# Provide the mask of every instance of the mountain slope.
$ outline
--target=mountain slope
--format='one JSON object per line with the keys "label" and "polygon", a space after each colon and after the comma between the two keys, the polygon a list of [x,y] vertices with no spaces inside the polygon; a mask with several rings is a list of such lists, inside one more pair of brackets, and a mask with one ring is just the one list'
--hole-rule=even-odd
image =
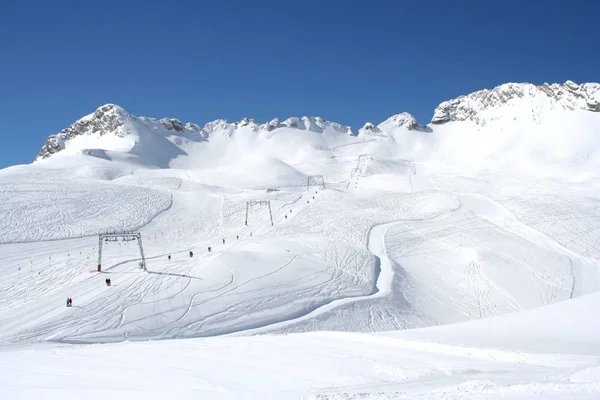
{"label": "mountain slope", "polygon": [[[233,123],[218,119],[202,127],[172,119],[155,119],[135,116],[115,105],[106,105],[53,137],[34,163],[0,170],[0,266],[2,305],[0,341],[5,345],[42,342],[105,342],[206,336],[239,332],[300,332],[318,330],[367,331],[401,330],[491,317],[555,303],[596,291],[600,286],[597,212],[599,183],[594,135],[600,125],[596,111],[558,107],[566,101],[558,94],[543,104],[540,89],[531,89],[529,94],[483,105],[474,113],[489,123],[461,119],[422,127],[406,112],[396,115],[377,125],[367,124],[355,134],[348,127],[318,118],[291,118],[260,124],[248,119]],[[140,248],[122,241],[106,243],[99,262],[99,232],[140,231],[149,272],[139,270]],[[537,120],[529,112],[537,104],[554,106]],[[71,295],[79,308],[65,309],[62,302]],[[109,274],[116,285],[107,289],[102,281]],[[511,119],[513,109],[524,117]],[[104,265],[103,273],[96,272],[97,263]],[[587,94],[594,85],[582,85]]]}
{"label": "mountain slope", "polygon": [[571,81],[567,81],[563,84],[545,84],[538,86],[527,83],[507,83],[490,90],[482,90],[441,103],[435,110],[432,120],[432,124],[440,124],[459,121],[469,121],[479,125],[485,125],[499,118],[505,118],[516,117],[516,112],[512,115],[501,115],[500,110],[507,112],[520,106],[531,108],[532,117],[539,122],[540,113],[547,110],[560,110],[600,112],[600,83],[588,83],[579,85]]}
{"label": "mountain slope", "polygon": [[525,83],[508,83],[489,90],[483,90],[442,103],[436,108],[430,126],[422,126],[409,113],[400,113],[377,125],[367,123],[355,133],[349,127],[320,118],[294,117],[281,121],[277,119],[261,124],[249,118],[233,123],[222,120],[211,121],[203,127],[192,123],[185,124],[175,119],[157,119],[134,116],[117,105],[105,105],[47,140],[35,160],[40,161],[59,155],[84,154],[150,168],[204,168],[227,164],[252,155],[280,160],[289,165],[308,164],[316,157],[330,157],[329,151],[348,146],[362,146],[365,153],[377,154],[382,157],[441,163],[455,170],[498,168],[518,170],[526,168],[543,175],[555,162],[575,166],[597,162],[600,150],[595,136],[600,124],[600,83],[577,84],[568,80],[565,84],[546,84],[538,86]]}

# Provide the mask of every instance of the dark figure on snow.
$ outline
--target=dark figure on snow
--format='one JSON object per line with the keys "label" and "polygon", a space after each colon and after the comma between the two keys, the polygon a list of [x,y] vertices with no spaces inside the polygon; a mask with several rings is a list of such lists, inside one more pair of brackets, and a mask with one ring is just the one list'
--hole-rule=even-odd
{"label": "dark figure on snow", "polygon": [[106,281],[105,282],[107,286],[111,286],[111,280],[112,279],[108,278],[104,280]]}
{"label": "dark figure on snow", "polygon": [[239,236],[236,236],[236,240],[239,240]]}
{"label": "dark figure on snow", "polygon": [[168,259],[170,262],[171,258],[171,255],[168,255]]}
{"label": "dark figure on snow", "polygon": [[225,244],[225,239],[222,240],[223,244]]}
{"label": "dark figure on snow", "polygon": [[208,252],[211,252],[211,247],[208,247]]}
{"label": "dark figure on snow", "polygon": [[193,257],[193,253],[191,250],[189,253],[190,258]]}
{"label": "dark figure on snow", "polygon": [[68,297],[66,302],[66,306],[69,307],[73,306],[72,305],[72,298]]}

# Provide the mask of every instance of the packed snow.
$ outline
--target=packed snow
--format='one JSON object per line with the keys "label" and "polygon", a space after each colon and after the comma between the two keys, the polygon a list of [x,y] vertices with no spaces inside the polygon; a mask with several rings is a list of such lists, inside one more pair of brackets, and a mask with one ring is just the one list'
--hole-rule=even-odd
{"label": "packed snow", "polygon": [[[497,110],[487,126],[454,120],[443,125],[421,126],[408,114],[399,114],[376,127],[371,123],[354,135],[349,128],[317,118],[292,118],[260,125],[249,119],[233,124],[219,120],[205,126],[133,116],[118,106],[106,105],[49,140],[35,163],[0,169],[0,397],[5,398],[128,398],[132,396],[163,398],[177,390],[181,397],[236,398],[386,399],[395,398],[597,398],[600,394],[599,286],[600,241],[598,159],[592,135],[600,126],[597,112],[559,110],[561,120],[546,116],[517,123]],[[141,244],[135,240],[99,241],[98,234],[140,232]],[[525,115],[530,103],[540,105],[538,95],[501,106]]]}

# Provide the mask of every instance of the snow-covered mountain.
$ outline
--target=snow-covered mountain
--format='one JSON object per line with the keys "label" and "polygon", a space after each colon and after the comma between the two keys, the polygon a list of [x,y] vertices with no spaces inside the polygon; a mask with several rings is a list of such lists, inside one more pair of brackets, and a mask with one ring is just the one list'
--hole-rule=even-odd
{"label": "snow-covered mountain", "polygon": [[528,83],[507,83],[489,90],[482,90],[441,103],[435,110],[431,124],[442,124],[454,121],[469,121],[479,125],[485,125],[496,120],[504,118],[517,118],[517,112],[527,109],[528,113],[523,116],[530,116],[539,123],[539,115],[545,111],[554,110],[575,110],[595,112],[600,112],[600,83],[587,83],[579,85],[571,81],[567,81],[563,84],[545,84],[538,86]]}
{"label": "snow-covered mountain", "polygon": [[[319,118],[291,118],[266,122],[215,120],[202,126],[173,119],[139,117],[114,104],[108,104],[49,138],[34,163],[0,169],[0,358],[0,397],[39,397],[72,381],[82,385],[67,393],[86,398],[92,388],[112,388],[129,397],[132,379],[116,380],[123,364],[130,379],[139,376],[140,359],[147,368],[142,372],[172,392],[172,385],[211,397],[348,399],[353,398],[519,398],[531,392],[555,398],[599,398],[598,318],[600,283],[600,152],[597,84],[560,85],[509,84],[440,104],[432,124],[421,125],[408,113],[397,114],[376,125],[369,122],[356,132],[346,126]],[[69,372],[91,370],[93,380],[73,380]],[[70,359],[68,373],[55,367],[61,354]],[[259,337],[201,339],[221,335],[248,336],[260,333]],[[278,375],[263,389],[274,368]],[[65,307],[65,298],[73,298],[73,307]],[[196,352],[205,361],[199,370]],[[293,333],[277,339],[272,333]],[[156,371],[156,361],[168,362]],[[98,237],[109,231],[118,236]]]}
{"label": "snow-covered mountain", "polygon": [[[300,118],[291,117],[281,122],[277,119],[261,124],[255,123],[253,119],[245,118],[238,122],[230,122],[221,119],[209,122],[203,127],[193,123],[183,123],[177,119],[171,118],[158,119],[134,116],[119,105],[107,104],[100,107],[93,113],[85,116],[60,132],[49,137],[36,157],[36,161],[46,159],[60,152],[70,154],[83,152],[92,154],[96,150],[132,153],[143,159],[152,160],[147,152],[152,149],[152,156],[156,156],[156,148],[164,153],[185,154],[185,143],[206,141],[215,135],[234,136],[237,131],[243,131],[247,134],[254,133],[266,134],[277,129],[288,129],[318,133],[328,131],[345,135],[354,135],[350,127],[325,120],[319,117],[313,118],[304,117]],[[163,168],[165,163],[159,163]]]}
{"label": "snow-covered mountain", "polygon": [[577,84],[568,80],[563,84],[546,84],[538,86],[526,83],[506,83],[490,90],[482,90],[441,103],[435,110],[430,125],[422,126],[409,112],[397,114],[378,124],[367,123],[355,132],[350,127],[318,117],[291,117],[281,121],[276,118],[264,124],[245,118],[238,122],[215,120],[202,126],[169,118],[159,119],[135,116],[118,105],[107,104],[58,133],[50,136],[36,158],[36,162],[60,153],[64,155],[81,153],[111,159],[118,159],[159,168],[205,165],[209,162],[222,164],[228,160],[244,157],[251,151],[275,159],[287,153],[307,153],[317,149],[327,149],[360,141],[372,141],[371,146],[391,157],[419,160],[441,161],[456,167],[462,165],[470,168],[483,163],[534,164],[558,162],[578,162],[600,156],[600,146],[595,139],[600,121],[600,83]]}

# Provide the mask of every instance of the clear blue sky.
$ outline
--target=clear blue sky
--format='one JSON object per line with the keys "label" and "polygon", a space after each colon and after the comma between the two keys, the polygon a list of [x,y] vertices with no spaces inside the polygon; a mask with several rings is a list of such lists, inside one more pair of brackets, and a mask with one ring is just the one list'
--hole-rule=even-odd
{"label": "clear blue sky", "polygon": [[235,121],[247,116],[259,121],[305,115],[318,116],[358,128],[368,121],[377,123],[403,110],[414,114],[421,123],[428,123],[436,106],[444,100],[509,81],[547,82],[600,81],[600,56],[598,40],[600,21],[600,2],[592,0],[448,1],[405,0],[201,1],[106,0],[54,1],[2,0],[0,10],[0,166],[31,162],[48,135],[57,132],[104,103],[117,103],[137,115],[177,118],[202,124],[219,117]]}

